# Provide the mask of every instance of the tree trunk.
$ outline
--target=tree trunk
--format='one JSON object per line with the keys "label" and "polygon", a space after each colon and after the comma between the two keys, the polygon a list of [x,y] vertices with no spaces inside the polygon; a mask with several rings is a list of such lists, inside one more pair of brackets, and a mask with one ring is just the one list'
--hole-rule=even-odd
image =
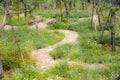
{"label": "tree trunk", "polygon": [[0,53],[0,80],[3,76],[3,70],[2,59],[2,55]]}
{"label": "tree trunk", "polygon": [[115,11],[113,10],[112,9],[110,13],[111,15],[110,25],[111,33],[111,39],[112,51],[115,52],[116,51],[115,44],[115,33],[114,26],[112,21],[115,19],[116,15]]}
{"label": "tree trunk", "polygon": [[56,0],[52,0],[53,9],[56,9]]}
{"label": "tree trunk", "polygon": [[112,50],[113,52],[116,51],[115,44],[115,33],[114,26],[112,25],[110,25],[111,33],[111,40]]}
{"label": "tree trunk", "polygon": [[12,18],[10,14],[9,19],[10,17],[10,23],[12,30],[14,38],[15,38],[15,42],[17,46],[20,53],[21,60],[24,61],[24,59],[21,49],[20,44],[19,44],[17,36],[14,28],[12,24]]}
{"label": "tree trunk", "polygon": [[26,20],[27,14],[27,6],[25,2],[24,5],[24,14]]}
{"label": "tree trunk", "polygon": [[76,7],[76,0],[74,0],[73,5],[75,9]]}
{"label": "tree trunk", "polygon": [[67,4],[65,0],[62,0],[64,4],[66,12],[66,19],[68,22],[69,14]]}
{"label": "tree trunk", "polygon": [[93,23],[94,11],[94,1],[92,4],[92,12],[91,23],[91,29],[93,24]]}
{"label": "tree trunk", "polygon": [[87,0],[88,3],[90,3],[90,0]]}
{"label": "tree trunk", "polygon": [[70,0],[69,3],[69,9],[71,12],[72,8],[72,0]]}
{"label": "tree trunk", "polygon": [[[18,12],[20,12],[20,5],[18,1],[17,4]],[[18,21],[20,17],[18,13],[17,15],[18,17]]]}
{"label": "tree trunk", "polygon": [[102,30],[102,25],[100,15],[98,9],[99,8],[96,8],[96,12],[98,17],[98,19],[100,30]]}
{"label": "tree trunk", "polygon": [[8,4],[9,3],[5,2],[4,7],[4,17],[2,23],[1,25],[0,23],[0,30],[5,26],[7,17],[9,15],[8,8]]}
{"label": "tree trunk", "polygon": [[82,10],[86,9],[85,8],[85,5],[83,1],[82,3]]}
{"label": "tree trunk", "polygon": [[60,1],[60,10],[61,22],[63,17],[62,10],[62,1]]}
{"label": "tree trunk", "polygon": [[36,26],[36,30],[38,30],[38,25],[36,21],[35,20],[35,16],[33,16],[32,11],[33,10],[29,7],[32,5],[28,5],[29,13],[32,18],[33,18],[35,26]]}

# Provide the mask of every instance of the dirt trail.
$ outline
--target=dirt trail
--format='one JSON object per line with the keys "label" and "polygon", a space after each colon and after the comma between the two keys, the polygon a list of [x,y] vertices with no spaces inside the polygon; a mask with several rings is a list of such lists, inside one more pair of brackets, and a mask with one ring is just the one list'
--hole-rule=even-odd
{"label": "dirt trail", "polygon": [[[51,66],[53,66],[57,63],[59,63],[59,60],[54,60],[49,53],[53,50],[58,46],[66,43],[76,43],[77,42],[78,34],[78,33],[73,31],[67,30],[56,30],[63,33],[64,33],[65,36],[63,40],[62,41],[55,44],[51,46],[49,46],[45,48],[39,49],[31,52],[31,55],[34,59],[35,57],[36,62],[36,66],[42,70],[43,70],[43,71],[47,69]],[[106,68],[106,66],[101,64],[90,64],[82,62],[80,62],[68,61],[69,64],[73,65],[77,65],[81,66],[85,68],[91,69],[102,68]],[[38,25],[38,28],[46,28],[48,24],[49,23],[54,20],[56,19],[48,19],[44,22],[40,22]],[[32,28],[35,28],[35,26],[32,26]]]}
{"label": "dirt trail", "polygon": [[[41,28],[46,28],[50,22],[54,21],[56,19],[53,18],[49,19],[49,17],[46,21],[40,22],[38,23],[38,27]],[[37,26],[34,25],[30,26],[30,28],[37,28],[35,27]]]}
{"label": "dirt trail", "polygon": [[[59,60],[58,61],[53,59],[49,53],[53,50],[58,46],[66,43],[75,43],[77,42],[78,34],[78,33],[73,31],[67,30],[56,30],[63,33],[64,33],[65,37],[64,38],[61,42],[59,42],[51,46],[49,46],[45,48],[39,49],[31,52],[31,56],[35,59],[36,63],[36,66],[42,70],[43,70],[43,71],[47,69],[51,66],[54,66],[57,62],[58,64]],[[90,64],[82,62],[79,62],[69,61],[67,62],[71,65],[79,65],[85,68],[86,68],[94,69],[99,67],[101,68],[105,68],[105,66],[101,64]],[[46,21],[38,23],[38,28],[46,28],[48,25],[50,23],[56,19],[51,18],[53,19],[47,19]],[[9,25],[5,26],[5,30],[11,29],[11,27],[12,26]],[[30,26],[30,28],[35,28],[35,25],[31,25],[33,26]],[[79,20],[84,20],[84,18],[83,18]],[[17,27],[15,26],[14,26],[15,28]]]}
{"label": "dirt trail", "polygon": [[56,61],[51,57],[49,53],[58,46],[66,43],[73,43],[77,42],[78,34],[78,33],[73,31],[67,30],[57,30],[60,32],[64,33],[65,36],[63,40],[60,42],[51,46],[46,47],[48,48],[44,48],[37,50],[33,51],[31,54],[36,60],[36,64],[38,68],[39,66],[42,70],[45,69],[46,69],[55,64],[56,64],[57,61]]}

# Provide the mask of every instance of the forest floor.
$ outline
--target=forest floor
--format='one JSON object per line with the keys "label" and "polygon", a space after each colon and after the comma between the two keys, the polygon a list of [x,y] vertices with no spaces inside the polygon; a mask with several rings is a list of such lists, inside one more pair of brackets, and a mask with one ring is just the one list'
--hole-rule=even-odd
{"label": "forest floor", "polygon": [[[66,43],[73,43],[77,42],[78,34],[78,33],[73,31],[67,30],[56,30],[63,33],[64,33],[65,36],[63,40],[62,41],[51,46],[49,46],[45,48],[39,49],[34,51],[33,50],[31,54],[33,58],[34,57],[35,58],[37,67],[39,67],[43,70],[44,69],[46,69],[53,65],[57,63],[58,62],[54,60],[49,53],[53,50],[58,46]],[[45,28],[49,25],[47,24],[54,20],[55,19],[47,19],[46,21],[38,23],[38,28]],[[35,28],[34,24],[32,27],[31,25],[31,28]]]}
{"label": "forest floor", "polygon": [[[58,29],[60,30],[49,30],[52,31],[58,31],[63,33],[65,37],[64,38],[62,41],[55,44],[47,47],[45,48],[39,49],[31,52],[31,56],[35,59],[36,63],[36,67],[42,69],[40,70],[45,70],[52,66],[53,66],[57,63],[61,61],[64,61],[62,60],[57,60],[53,59],[51,55],[50,56],[50,52],[56,48],[57,47],[64,44],[69,43],[76,43],[78,38],[78,34],[79,35],[77,32],[68,30],[62,30]],[[85,68],[88,68],[93,69],[98,67],[99,65],[99,68],[105,67],[104,65],[100,64],[90,64],[82,62],[80,62],[68,61],[69,64],[74,64],[82,66]],[[50,23],[55,21],[57,19],[51,18],[46,19],[45,21],[41,21],[38,23],[38,27],[39,29],[43,29],[47,27]],[[98,22],[97,17],[98,16],[94,15],[93,20],[94,22]],[[11,28],[11,27],[10,25],[6,25],[4,29],[7,30]],[[78,19],[81,20],[79,21],[84,20],[92,17],[87,17],[86,18],[82,18]],[[36,28],[35,25],[31,25],[30,28]],[[12,26],[15,28],[16,28],[16,26]]]}
{"label": "forest floor", "polygon": [[[78,33],[74,31],[66,30],[56,30],[63,33],[64,33],[65,36],[63,40],[62,41],[55,44],[47,47],[45,48],[39,49],[31,52],[31,56],[36,60],[36,64],[37,68],[40,68],[41,70],[45,70],[52,66],[53,66],[57,63],[61,61],[64,61],[62,60],[55,60],[51,57],[50,52],[56,48],[57,47],[63,44],[70,43],[76,43],[78,38]],[[104,67],[105,69],[105,66],[101,64],[90,64],[82,62],[80,62],[68,61],[69,64],[74,64],[82,66],[86,68],[94,69],[97,68],[102,68]],[[45,21],[38,23],[38,28],[46,28],[49,24],[50,23],[53,21],[55,21],[55,19],[51,18],[53,19],[48,19]],[[94,22],[96,22],[99,20],[96,20],[96,14],[93,18]],[[35,25],[34,25],[29,28],[35,28]],[[82,18],[80,19],[78,20],[85,20]],[[53,29],[52,31],[54,31]]]}

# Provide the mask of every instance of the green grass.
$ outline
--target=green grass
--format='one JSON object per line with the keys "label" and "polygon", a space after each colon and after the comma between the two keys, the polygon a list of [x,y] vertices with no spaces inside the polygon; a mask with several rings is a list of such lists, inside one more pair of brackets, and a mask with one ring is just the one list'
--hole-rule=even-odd
{"label": "green grass", "polygon": [[[60,18],[60,10],[58,9],[54,11],[51,9],[47,10],[49,9],[45,10],[36,10],[32,13],[35,15],[39,15],[45,18]],[[91,12],[88,8],[87,10],[75,10],[69,11],[69,18],[76,18],[87,17],[91,16]],[[66,17],[65,10],[63,10],[63,18],[65,18]]]}
{"label": "green grass", "polygon": [[86,32],[90,31],[90,27],[91,29],[90,24],[91,23],[90,19],[87,19],[83,21],[78,20],[74,19],[70,19],[69,22],[62,22],[58,21],[51,24],[50,27],[47,28],[54,29],[66,29],[75,31],[79,32],[83,32],[86,31]]}
{"label": "green grass", "polygon": [[48,70],[44,72],[40,73],[38,68],[37,70],[34,66],[23,64],[22,66],[19,70],[19,68],[13,69],[13,72],[11,78],[7,79],[7,78],[2,79],[5,80],[21,80],[26,79],[31,80],[35,79],[40,80],[50,80],[48,79],[53,80],[101,80],[99,79],[106,80],[110,80],[114,79],[111,75],[110,71],[109,70],[111,69],[107,69],[105,68],[104,70],[104,68],[100,70],[98,69],[88,69],[83,67],[79,65],[71,65],[66,62],[59,62],[61,63],[57,64],[53,67],[52,67]]}
{"label": "green grass", "polygon": [[15,68],[11,70],[12,72],[12,73],[8,75],[12,75],[8,78],[9,77],[5,77],[1,80],[33,80],[33,79],[37,77],[35,76],[39,76],[39,70],[34,67],[33,65],[26,63],[22,62],[24,63],[21,63],[21,67],[19,68]]}
{"label": "green grass", "polygon": [[[22,27],[28,27],[28,25],[29,27],[28,22],[32,20],[32,19],[29,14],[26,18],[25,20],[25,17],[19,17],[19,19],[17,15],[16,15],[12,17],[12,25]],[[10,25],[9,24],[9,18],[7,18],[7,20],[6,24]]]}
{"label": "green grass", "polygon": [[[4,56],[3,63],[4,68],[14,67],[18,67],[17,66],[13,64],[17,64],[21,65],[20,68],[16,68],[12,70],[12,77],[11,75],[9,79],[3,79],[6,80],[31,80],[35,79],[40,80],[114,80],[120,72],[120,64],[119,66],[120,57],[119,59],[120,53],[119,49],[120,49],[119,43],[120,39],[119,30],[117,27],[116,32],[116,39],[117,51],[114,53],[111,52],[111,47],[110,42],[111,44],[110,36],[110,32],[105,32],[102,44],[103,43],[104,45],[102,46],[100,41],[99,41],[101,34],[101,33],[98,28],[98,33],[95,33],[94,28],[91,28],[90,24],[91,24],[90,18],[82,21],[77,20],[82,17],[87,17],[91,16],[91,6],[86,10],[72,10],[69,14],[69,20],[67,23],[63,18],[62,22],[58,21],[50,24],[49,30],[50,29],[63,29],[77,31],[79,34],[78,42],[74,44],[66,44],[59,46],[53,50],[50,54],[55,60],[59,60],[60,59],[65,61],[66,62],[59,63],[44,72],[39,71],[39,69],[36,69],[33,65],[32,67],[31,62],[21,64],[19,59],[16,58],[16,52],[18,55],[18,52],[13,35],[11,31],[11,30],[6,31],[2,31],[2,33],[0,33],[0,54],[1,52]],[[52,45],[58,42],[63,39],[64,35],[61,33],[54,31],[56,32],[49,32],[48,29],[35,31],[37,30],[33,29],[23,28],[20,28],[16,29],[17,36],[25,58],[29,57],[28,55],[32,49],[33,50],[38,49]],[[32,14],[41,16],[44,18],[60,18],[60,14],[59,9],[55,11],[51,10],[46,10],[42,11],[40,10],[35,10]],[[101,64],[105,66],[106,66],[106,68],[94,69],[89,69],[79,65],[70,65],[67,61],[86,62],[84,63],[93,64]],[[23,17],[18,20],[13,18],[13,25],[20,26],[27,26],[28,28],[28,22],[27,20],[31,20],[31,19],[28,15],[26,22]],[[65,12],[64,10],[63,15],[65,18]],[[120,16],[118,11],[117,15]]]}
{"label": "green grass", "polygon": [[[62,80],[100,80],[100,79],[104,80],[108,80],[111,78],[106,78],[111,76],[108,75],[104,76],[104,74],[109,73],[109,70],[108,69],[96,70],[94,69],[93,71],[91,68],[91,70],[83,68],[82,66],[76,65],[71,65],[66,62],[62,62],[64,63],[60,63],[58,64],[54,67],[49,70],[47,71],[49,72],[44,73],[44,75],[47,74],[47,76],[55,80],[57,74],[61,79],[62,77]],[[45,78],[44,76],[45,80],[48,80]]]}
{"label": "green grass", "polygon": [[[110,32],[108,31],[106,31],[103,37],[103,43],[104,45],[102,46],[100,41],[101,31],[100,33],[98,28],[98,33],[95,32],[90,26],[90,22],[89,18],[88,20],[72,22],[65,23],[65,22],[60,23],[58,22],[52,23],[50,27],[52,29],[58,29],[60,28],[67,29],[71,30],[76,31],[79,33],[78,43],[74,44],[66,44],[59,46],[50,53],[53,58],[57,60],[61,59],[64,60],[76,61],[78,62],[80,61],[91,64],[102,64],[107,66],[109,70],[108,70],[107,74],[106,72],[102,72],[100,76],[100,73],[98,77],[98,75],[97,71],[91,71],[89,75],[89,72],[88,73],[88,75],[83,73],[88,71],[82,70],[84,78],[81,78],[81,80],[95,80],[100,79],[99,77],[101,77],[102,80],[111,80],[115,79],[115,78],[120,71],[119,66],[120,68],[119,61],[120,52],[119,49],[120,49],[119,42],[119,30],[117,27],[116,32],[116,43],[117,49],[116,53],[112,53],[111,50],[111,40]],[[79,78],[78,78],[74,80],[79,80]],[[73,79],[69,79],[67,80],[71,80]],[[55,70],[58,72],[60,71]],[[56,26],[59,25],[61,26]],[[75,74],[74,77],[76,76]],[[70,71],[69,69],[68,71]],[[96,75],[97,77],[95,77]],[[91,76],[93,77],[90,77]]]}
{"label": "green grass", "polygon": [[[43,29],[45,30],[40,30],[36,31],[35,29],[22,28],[18,28],[16,29],[15,30],[17,35],[18,41],[20,44],[21,50],[22,48],[22,54],[23,52],[24,56],[26,59],[29,58],[29,53],[33,50],[38,49],[49,46],[50,45],[52,45],[62,40],[64,36],[63,34],[56,31],[52,32],[48,32],[50,31]],[[0,34],[0,53],[4,55],[3,56],[4,58],[2,59],[6,59],[3,62],[4,69],[5,68],[9,68],[9,65],[8,64],[12,65],[11,62],[14,64],[15,63],[19,63],[19,59],[15,60],[18,62],[13,61],[16,59],[16,53],[18,56],[19,52],[18,49],[16,45],[15,38],[14,40],[13,34],[11,30],[6,30],[8,31],[2,31]]]}
{"label": "green grass", "polygon": [[[81,38],[77,44],[66,44],[58,47],[54,50],[51,53],[51,57],[52,55],[54,59],[70,60],[71,61],[83,62],[91,64],[102,64],[108,67],[109,70],[110,68],[109,72],[105,73],[106,72],[100,73],[102,74],[101,78],[103,78],[103,80],[111,80],[115,79],[115,78],[120,71],[119,67],[120,67],[119,63],[120,57],[119,59],[120,53],[119,48],[117,48],[117,52],[115,53],[111,53],[111,51],[109,47],[108,48],[104,48],[104,51],[102,48],[100,44],[99,44],[95,41],[91,39],[87,39],[87,36],[84,35],[84,39],[82,40]],[[96,76],[100,75],[99,76],[101,75],[99,74],[95,71],[95,74],[94,71],[91,71],[89,75],[89,71],[85,76],[84,72],[88,72],[86,70],[82,70],[84,71],[80,71],[84,74],[82,75],[83,79],[80,80],[86,80],[88,79],[84,79],[85,77],[89,78],[89,80],[94,80],[91,78],[94,78],[96,80],[98,79],[99,80],[99,77],[94,77]],[[79,80],[79,78],[75,79],[78,80]],[[73,79],[69,79],[67,80],[71,80]],[[68,71],[70,71],[69,69]],[[106,79],[105,77],[106,75]],[[91,76],[93,77],[90,77]]]}
{"label": "green grass", "polygon": [[0,15],[0,23],[2,23],[3,17],[4,16]]}

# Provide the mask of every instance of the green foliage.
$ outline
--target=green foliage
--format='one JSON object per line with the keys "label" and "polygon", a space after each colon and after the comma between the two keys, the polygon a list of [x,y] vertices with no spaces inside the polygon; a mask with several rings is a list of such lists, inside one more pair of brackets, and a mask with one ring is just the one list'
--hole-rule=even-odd
{"label": "green foliage", "polygon": [[[46,10],[37,10],[37,9],[32,13],[35,15],[39,15],[46,18],[60,18],[60,10],[56,9],[58,10],[53,11],[52,9]],[[73,10],[69,12],[69,18],[78,18],[87,17],[91,16],[91,11],[89,10]],[[63,13],[63,17],[67,16],[66,15],[64,10]]]}
{"label": "green foliage", "polygon": [[61,46],[60,46],[55,49],[55,50],[51,52],[51,56],[52,55],[54,59],[61,59],[65,58],[72,59],[77,59],[79,56],[78,57],[79,53],[78,55],[79,49],[75,46],[77,45],[71,45],[73,44],[69,45],[71,44],[66,44]]}
{"label": "green foliage", "polygon": [[[24,14],[20,14],[22,15],[19,15],[19,18],[17,15],[12,17],[12,25],[16,26],[27,27],[28,27],[28,22],[33,19],[28,15],[25,20],[25,18],[23,18],[24,16]],[[7,19],[7,24],[9,24],[9,19]]]}
{"label": "green foliage", "polygon": [[[109,71],[109,69],[103,69],[99,70],[95,69],[90,69],[90,70],[83,67],[79,65],[75,65],[73,64],[71,65],[66,62],[61,63],[57,64],[56,65],[47,71],[42,74],[41,75],[39,79],[42,80],[46,80],[50,79],[57,80],[89,80],[87,79],[91,80],[95,80],[93,79],[97,80],[101,80],[99,79],[106,80],[111,80],[114,78],[110,78]],[[105,74],[107,73],[107,74],[105,77],[104,74]]]}
{"label": "green foliage", "polygon": [[[19,68],[12,69],[12,73],[10,78],[8,79],[11,80],[31,80],[35,79],[36,75],[37,77],[39,73],[38,69],[36,69],[33,65],[26,63],[21,63],[21,67]],[[2,79],[5,80],[9,80],[6,78]]]}
{"label": "green foliage", "polygon": [[[58,21],[53,23],[50,25],[50,29],[63,29],[77,31],[79,34],[78,42],[75,44],[66,44],[59,46],[54,50],[50,53],[54,59],[59,59],[67,61],[63,63],[59,63],[44,72],[42,72],[38,69],[30,65],[33,63],[31,57],[29,53],[33,50],[38,49],[52,45],[62,40],[64,36],[60,33],[56,31],[54,32],[50,32],[47,30],[39,30],[37,31],[33,29],[23,28],[24,27],[28,26],[28,21],[32,19],[28,15],[26,20],[22,17],[19,18],[16,16],[13,17],[13,25],[18,26],[22,26],[22,28],[16,28],[15,30],[17,34],[18,40],[22,49],[22,53],[23,53],[25,59],[25,63],[22,63],[21,59],[19,57],[19,52],[16,45],[16,41],[14,39],[13,34],[11,30],[6,31],[2,31],[0,34],[0,51],[3,55],[3,65],[5,69],[9,69],[12,68],[12,77],[11,75],[9,79],[4,79],[7,80],[58,80],[111,80],[115,79],[115,78],[120,71],[120,67],[119,62],[120,60],[119,55],[120,57],[119,44],[119,30],[117,35],[116,38],[117,51],[115,54],[111,55],[110,49],[111,47],[110,42],[110,37],[111,37],[109,32],[105,33],[102,44],[103,43],[105,45],[101,45],[101,43],[99,40],[100,36],[100,32],[96,33],[92,30],[91,31],[90,26],[91,22],[90,19],[78,20],[79,18],[86,17],[90,17],[91,15],[91,5],[88,6],[90,7],[86,10],[79,10],[78,7],[79,3],[77,3],[77,7],[75,10],[71,10],[69,13],[69,20],[67,23],[64,18],[63,18],[62,22]],[[42,10],[38,10],[36,9],[33,13],[33,14],[38,16],[38,15],[44,18],[60,18],[60,11],[61,10],[57,9],[54,11],[50,9]],[[89,65],[96,64],[101,64],[107,67],[107,69],[102,68],[98,69],[87,69],[90,67],[85,68],[84,66],[79,65],[80,63],[78,62],[89,64]],[[52,3],[51,0],[37,0],[39,1],[35,1],[35,4],[41,3],[45,3],[45,2],[49,3],[51,8]],[[16,4],[17,0],[12,0],[14,5],[9,9],[17,10]],[[68,61],[75,61],[79,63],[77,64],[71,64],[66,62]],[[103,12],[104,16],[107,16],[109,10],[105,10],[108,12]],[[25,2],[28,2],[33,3],[34,1],[29,0],[25,0]],[[119,12],[117,12],[117,16],[119,19],[120,15]],[[65,17],[65,12],[63,9],[63,17]],[[2,22],[2,16],[0,16],[0,22]],[[9,24],[9,20],[7,20],[7,24]],[[107,17],[104,17],[104,22],[106,18]],[[15,68],[15,67],[19,67],[20,68]]]}
{"label": "green foliage", "polygon": [[40,10],[36,10],[32,13],[35,15],[39,15],[45,18],[56,18],[60,17],[59,10],[54,11],[50,9],[51,10],[42,10],[44,11]]}
{"label": "green foliage", "polygon": [[14,55],[10,56],[3,57],[3,65],[4,69],[8,70],[15,67],[19,67],[20,63],[20,61],[18,57],[17,58],[15,57],[12,56]]}
{"label": "green foliage", "polygon": [[90,17],[91,15],[91,11],[89,10],[72,10],[69,15],[70,18],[77,18]]}
{"label": "green foliage", "polygon": [[75,31],[80,32],[84,32],[86,29],[86,32],[90,31],[90,19],[85,19],[87,20],[81,21],[72,19],[70,20],[68,21],[70,22],[60,22],[60,21],[52,23],[49,28],[52,29],[66,29]]}
{"label": "green foliage", "polygon": [[[45,47],[49,45],[55,44],[57,42],[61,41],[64,36],[62,35],[64,34],[54,31],[56,32],[49,32],[46,30],[38,30],[38,31],[26,28],[18,28],[16,29],[15,29],[18,39],[19,44],[20,42],[20,46],[22,50],[22,52],[24,56],[26,62],[31,62],[32,60],[29,53],[33,50],[35,49],[39,49]],[[0,33],[0,53],[3,54],[3,60],[4,58],[3,65],[5,69],[9,69],[15,67],[19,65],[21,61],[19,58],[20,55],[19,54],[18,47],[17,49],[15,38],[14,40],[13,34],[11,30],[7,30],[9,31],[4,31]]]}

